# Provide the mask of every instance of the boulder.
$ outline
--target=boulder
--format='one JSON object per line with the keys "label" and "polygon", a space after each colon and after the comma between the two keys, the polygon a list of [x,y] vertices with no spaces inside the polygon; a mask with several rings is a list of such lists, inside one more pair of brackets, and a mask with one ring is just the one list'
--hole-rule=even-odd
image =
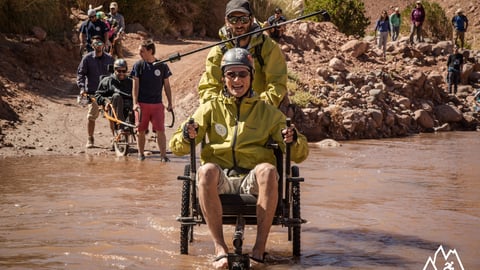
{"label": "boulder", "polygon": [[31,30],[36,38],[40,40],[41,41],[45,40],[47,36],[47,32],[42,28],[37,26],[33,26]]}
{"label": "boulder", "polygon": [[356,40],[352,40],[341,46],[340,51],[350,53],[351,56],[356,58],[363,54],[367,51],[369,47],[369,43],[364,41]]}
{"label": "boulder", "polygon": [[433,119],[428,112],[422,109],[420,109],[416,111],[415,110],[413,118],[418,124],[420,126],[425,129],[430,129],[434,127],[434,123]]}
{"label": "boulder", "polygon": [[434,113],[437,120],[441,123],[445,123],[458,122],[462,120],[463,118],[461,111],[456,107],[446,104],[442,104],[437,106],[434,108]]}

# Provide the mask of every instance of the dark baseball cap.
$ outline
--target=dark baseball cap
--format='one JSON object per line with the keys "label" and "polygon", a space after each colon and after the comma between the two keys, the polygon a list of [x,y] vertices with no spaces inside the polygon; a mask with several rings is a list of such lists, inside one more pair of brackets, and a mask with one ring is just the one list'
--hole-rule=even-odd
{"label": "dark baseball cap", "polygon": [[245,13],[249,15],[252,15],[252,12],[251,7],[249,1],[245,0],[231,0],[227,3],[226,8],[226,16],[229,16],[231,13],[236,12],[240,12]]}

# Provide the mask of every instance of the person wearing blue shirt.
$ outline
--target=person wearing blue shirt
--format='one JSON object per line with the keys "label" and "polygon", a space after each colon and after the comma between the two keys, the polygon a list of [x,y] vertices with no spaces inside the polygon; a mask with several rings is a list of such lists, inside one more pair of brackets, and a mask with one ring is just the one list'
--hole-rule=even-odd
{"label": "person wearing blue shirt", "polygon": [[390,27],[389,18],[386,10],[384,10],[381,15],[379,19],[377,20],[375,30],[375,36],[377,39],[377,31],[378,33],[378,48],[381,49],[383,48],[383,56],[385,59],[386,55],[386,48],[388,36],[390,32]]}
{"label": "person wearing blue shirt", "polygon": [[[465,31],[466,33],[468,26],[468,21],[467,17],[463,14],[463,10],[462,9],[458,9],[455,14],[455,15],[452,19],[452,24],[454,28],[454,43],[462,49],[464,48]],[[460,39],[460,44],[458,44],[458,39]]]}
{"label": "person wearing blue shirt", "polygon": [[[145,134],[151,121],[153,128],[157,135],[157,143],[160,153],[162,162],[168,162],[169,160],[166,154],[166,141],[164,120],[166,107],[167,111],[172,111],[172,98],[169,78],[172,74],[167,64],[163,63],[154,64],[157,60],[155,57],[155,43],[151,40],[145,40],[139,48],[139,53],[142,59],[136,62],[133,67],[131,73],[134,82],[132,91],[133,105],[133,110],[141,109],[141,118],[137,113],[136,118],[138,133],[138,138],[137,142],[138,148],[138,159],[142,162],[145,158],[144,152],[145,142]],[[164,88],[167,99],[167,107],[164,106],[162,96]]]}
{"label": "person wearing blue shirt", "polygon": [[80,28],[80,34],[79,38],[83,48],[85,45],[88,52],[94,51],[94,48],[92,46],[92,36],[99,36],[107,43],[106,47],[110,46],[108,38],[108,34],[109,30],[108,26],[102,21],[97,18],[95,9],[90,9],[87,13],[89,17],[86,21],[83,22]]}

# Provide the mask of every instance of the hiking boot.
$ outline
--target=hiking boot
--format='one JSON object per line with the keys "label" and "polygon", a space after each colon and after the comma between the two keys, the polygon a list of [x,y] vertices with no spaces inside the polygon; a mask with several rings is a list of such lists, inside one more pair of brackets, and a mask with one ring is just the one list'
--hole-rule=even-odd
{"label": "hiking boot", "polygon": [[86,144],[86,148],[93,148],[94,146],[94,138],[93,136],[89,136]]}
{"label": "hiking boot", "polygon": [[170,162],[170,159],[169,158],[165,156],[166,157],[161,157],[160,160],[160,162],[166,162],[164,163],[169,162]]}

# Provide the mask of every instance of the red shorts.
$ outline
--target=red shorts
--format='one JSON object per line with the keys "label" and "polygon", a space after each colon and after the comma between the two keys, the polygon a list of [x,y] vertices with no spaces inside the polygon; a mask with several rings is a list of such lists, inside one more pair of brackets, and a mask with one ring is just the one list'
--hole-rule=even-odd
{"label": "red shorts", "polygon": [[150,121],[152,124],[153,130],[158,131],[165,131],[164,120],[165,115],[164,112],[165,108],[162,103],[151,104],[147,103],[139,103],[140,108],[141,112],[141,119],[139,119],[138,112],[135,112],[135,119],[138,124],[138,131],[147,131]]}

